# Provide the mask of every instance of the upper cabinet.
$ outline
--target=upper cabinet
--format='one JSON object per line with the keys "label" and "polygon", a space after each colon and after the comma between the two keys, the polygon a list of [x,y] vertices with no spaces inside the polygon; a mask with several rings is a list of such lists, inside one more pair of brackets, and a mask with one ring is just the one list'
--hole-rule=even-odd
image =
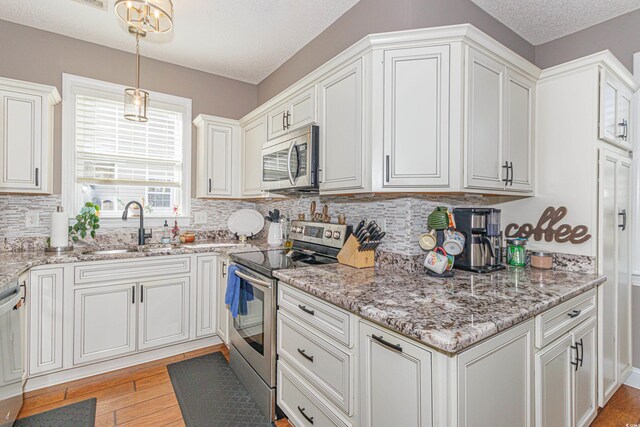
{"label": "upper cabinet", "polygon": [[266,128],[264,116],[260,117],[243,126],[242,129],[242,139],[240,172],[241,174],[241,195],[248,197],[260,197],[265,193],[261,191],[262,181],[262,148],[266,141]]}
{"label": "upper cabinet", "polygon": [[55,87],[41,85],[8,79],[0,78],[0,192],[7,193],[52,194],[53,170],[52,166],[53,152],[53,108],[61,99]]}
{"label": "upper cabinet", "polygon": [[271,109],[266,113],[267,131],[267,140],[271,140],[302,127],[316,122],[316,89],[314,85],[301,90],[290,98]]}
{"label": "upper cabinet", "polygon": [[626,149],[631,150],[633,145],[632,143],[630,130],[632,97],[633,93],[631,89],[607,69],[601,67],[600,75],[599,138],[605,141],[616,145]]}

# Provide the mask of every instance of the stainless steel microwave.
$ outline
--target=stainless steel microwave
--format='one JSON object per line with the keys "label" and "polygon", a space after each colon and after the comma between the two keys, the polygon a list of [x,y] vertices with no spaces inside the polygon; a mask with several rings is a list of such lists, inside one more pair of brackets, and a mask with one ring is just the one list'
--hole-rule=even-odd
{"label": "stainless steel microwave", "polygon": [[309,126],[288,134],[280,138],[268,147],[262,149],[262,190],[278,193],[309,192],[318,192],[319,143],[319,126]]}

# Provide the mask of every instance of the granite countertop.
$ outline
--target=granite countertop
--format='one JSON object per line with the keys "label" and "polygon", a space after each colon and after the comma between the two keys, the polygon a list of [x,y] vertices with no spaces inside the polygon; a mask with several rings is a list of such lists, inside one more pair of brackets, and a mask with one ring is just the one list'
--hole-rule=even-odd
{"label": "granite countertop", "polygon": [[[143,247],[131,246],[115,246],[101,247],[93,246],[77,247],[73,251],[59,255],[38,251],[14,252],[0,252],[0,292],[6,288],[12,280],[17,279],[19,275],[31,268],[42,265],[81,262],[114,260],[149,257],[153,256],[186,255],[197,253],[209,253],[227,255],[233,253],[247,252],[275,248],[269,248],[265,242],[255,241],[250,241],[244,244],[240,243],[236,240],[214,240],[212,241],[197,241],[193,244],[184,244],[171,247],[170,250],[162,251],[161,247],[169,250],[169,245],[152,244]],[[87,252],[96,250],[125,249],[131,248],[137,251],[117,254],[92,254]],[[207,247],[197,247],[204,244],[212,244],[219,246]]]}
{"label": "granite countertop", "polygon": [[512,268],[489,274],[477,274],[456,270],[453,278],[443,279],[415,273],[394,273],[371,268],[359,270],[346,266],[336,264],[276,271],[275,276],[282,281],[335,305],[450,355],[457,353],[484,339],[488,338],[595,287],[605,281],[607,277],[590,274],[517,268]]}

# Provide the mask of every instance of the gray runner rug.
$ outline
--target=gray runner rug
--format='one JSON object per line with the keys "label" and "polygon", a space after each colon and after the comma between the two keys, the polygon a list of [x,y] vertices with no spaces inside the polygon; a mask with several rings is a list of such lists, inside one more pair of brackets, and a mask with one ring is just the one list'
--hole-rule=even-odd
{"label": "gray runner rug", "polygon": [[17,420],[13,427],[91,427],[95,426],[96,405],[96,399],[94,398],[69,405]]}
{"label": "gray runner rug", "polygon": [[222,353],[218,352],[174,363],[167,366],[174,390],[186,425],[190,427],[216,427],[220,426],[239,427],[259,427],[272,426],[271,422],[262,413],[247,391],[232,371]]}

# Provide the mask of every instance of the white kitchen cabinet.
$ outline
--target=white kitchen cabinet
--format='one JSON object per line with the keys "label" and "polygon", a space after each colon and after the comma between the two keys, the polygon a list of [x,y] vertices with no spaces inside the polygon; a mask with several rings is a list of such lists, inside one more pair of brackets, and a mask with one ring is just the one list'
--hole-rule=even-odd
{"label": "white kitchen cabinet", "polygon": [[441,45],[402,49],[385,50],[384,58],[384,187],[445,187],[449,185],[449,166],[450,144],[449,136],[450,68],[450,45]]}
{"label": "white kitchen cabinet", "polygon": [[578,427],[584,427],[589,425],[593,420],[597,414],[598,405],[597,400],[597,319],[593,317],[576,328],[572,334],[574,343],[580,352],[580,361],[576,371],[574,367],[574,382],[575,386],[574,399],[574,424]]}
{"label": "white kitchen cabinet", "polygon": [[[458,356],[457,367],[458,399],[458,426],[532,426],[534,414],[533,393],[534,389],[533,362],[533,320],[510,329],[485,342],[479,344],[463,352]],[[502,411],[495,408],[509,408]]]}
{"label": "white kitchen cabinet", "polygon": [[138,294],[136,282],[115,285],[97,286],[75,290],[74,295],[75,304],[74,323],[74,335],[73,340],[74,356],[73,360],[75,365],[101,360],[136,352],[136,316],[137,310],[136,299]]}
{"label": "white kitchen cabinet", "polygon": [[30,285],[27,294],[27,308],[29,312],[29,376],[43,374],[63,368],[63,342],[62,338],[63,318],[63,268],[35,269],[30,273]]}
{"label": "white kitchen cabinet", "polygon": [[266,142],[266,129],[264,116],[260,116],[259,118],[247,124],[242,127],[242,140],[240,172],[242,177],[241,182],[241,196],[246,197],[259,197],[265,194],[261,191],[262,179],[262,150],[263,146]]}
{"label": "white kitchen cabinet", "polygon": [[[314,84],[309,87],[304,88],[290,98],[269,110],[266,115],[267,129],[267,141],[270,141],[291,131],[294,131],[304,126],[315,123],[316,119],[316,89]],[[268,142],[266,146],[270,146]]]}
{"label": "white kitchen cabinet", "polygon": [[189,339],[189,277],[178,277],[175,278],[140,282],[140,299],[138,315],[138,349],[141,350],[168,345]]}
{"label": "white kitchen cabinet", "polygon": [[506,99],[505,103],[506,133],[504,153],[504,159],[509,162],[508,167],[510,178],[506,186],[507,190],[533,192],[533,175],[534,168],[533,159],[534,139],[535,81],[507,67],[506,82]]}
{"label": "white kitchen cabinet", "polygon": [[631,101],[632,93],[629,88],[605,68],[600,68],[600,75],[599,138],[605,141],[616,145],[626,149],[632,149],[631,131]]}
{"label": "white kitchen cabinet", "polygon": [[237,121],[210,116],[199,115],[194,121],[197,131],[197,174],[196,191],[197,197],[208,198],[230,198],[237,196],[239,176],[238,165],[239,161],[240,143],[239,139],[240,131]]}
{"label": "white kitchen cabinet", "polygon": [[0,192],[15,193],[50,194],[53,186],[53,106],[60,102],[60,97],[55,87],[40,85],[8,79],[0,78]]}
{"label": "white kitchen cabinet", "polygon": [[360,389],[360,425],[368,427],[373,426],[385,427],[390,426],[431,426],[433,422],[432,415],[432,367],[431,352],[394,333],[365,322],[360,322],[359,343]]}
{"label": "white kitchen cabinet", "polygon": [[363,63],[361,58],[332,73],[318,83],[320,139],[320,192],[353,190],[357,190],[363,187],[364,155],[363,112],[364,103],[363,90]]}
{"label": "white kitchen cabinet", "polygon": [[218,301],[219,275],[218,269],[219,265],[218,257],[214,255],[197,256],[196,289],[196,305],[195,309],[196,323],[196,329],[195,333],[196,337],[201,337],[216,334],[218,330],[218,315],[217,311],[219,306]]}
{"label": "white kitchen cabinet", "polygon": [[225,298],[229,260],[223,257],[218,257],[218,273],[219,275],[217,285],[217,333],[221,340],[228,346],[229,344],[229,319],[230,313],[225,304]]}

